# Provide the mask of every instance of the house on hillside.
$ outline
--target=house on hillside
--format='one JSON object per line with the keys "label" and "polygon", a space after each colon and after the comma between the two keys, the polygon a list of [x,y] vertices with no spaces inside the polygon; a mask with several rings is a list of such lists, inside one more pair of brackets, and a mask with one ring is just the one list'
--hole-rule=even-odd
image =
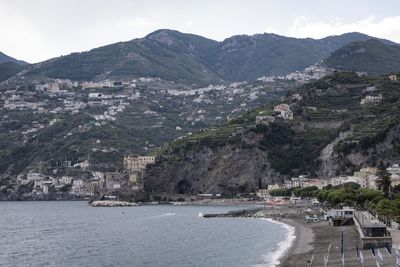
{"label": "house on hillside", "polygon": [[382,100],[383,99],[382,94],[380,94],[376,96],[372,95],[366,95],[365,98],[362,99],[360,103],[361,105],[368,104],[373,104],[380,103]]}
{"label": "house on hillside", "polygon": [[392,81],[398,81],[398,75],[394,74],[393,75],[389,75],[389,79]]}
{"label": "house on hillside", "polygon": [[280,104],[276,106],[275,105],[274,110],[275,112],[279,112],[281,114],[278,116],[284,118],[282,119],[293,120],[293,113],[290,109],[290,106],[287,104]]}

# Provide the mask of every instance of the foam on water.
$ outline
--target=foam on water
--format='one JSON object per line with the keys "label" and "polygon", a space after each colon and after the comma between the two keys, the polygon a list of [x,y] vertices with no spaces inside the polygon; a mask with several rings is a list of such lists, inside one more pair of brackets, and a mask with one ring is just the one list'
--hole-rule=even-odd
{"label": "foam on water", "polygon": [[160,216],[159,214],[159,217],[174,216],[175,214],[175,212],[168,212],[164,213],[163,212]]}
{"label": "foam on water", "polygon": [[271,219],[267,218],[263,218],[260,220],[264,220],[267,221],[271,223],[278,224],[284,227],[286,231],[286,237],[283,241],[279,242],[276,250],[270,252],[264,256],[264,258],[266,262],[266,264],[256,265],[259,266],[277,266],[280,264],[280,260],[289,249],[291,246],[296,237],[295,233],[295,229],[293,226]]}

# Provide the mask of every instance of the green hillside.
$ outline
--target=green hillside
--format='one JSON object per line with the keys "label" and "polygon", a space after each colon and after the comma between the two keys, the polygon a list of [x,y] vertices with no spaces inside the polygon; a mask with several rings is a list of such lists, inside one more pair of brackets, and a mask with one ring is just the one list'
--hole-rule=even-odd
{"label": "green hillside", "polygon": [[200,85],[236,81],[250,81],[262,76],[277,75],[283,75],[295,71],[301,70],[325,58],[332,52],[350,42],[367,40],[373,37],[358,33],[351,33],[319,39],[299,39],[286,37],[273,34],[259,34],[251,36],[244,35],[231,37],[221,42],[214,41],[203,37],[171,30],[158,30],[143,38],[109,45],[80,53],[75,53],[35,64],[27,74],[27,76],[43,76],[55,78],[66,78],[74,80],[119,79],[131,79],[137,77],[157,77],[186,84],[196,84]]}
{"label": "green hillside", "polygon": [[[362,166],[375,166],[381,161],[388,165],[400,161],[400,137],[399,133],[400,121],[400,83],[392,82],[386,77],[360,77],[353,73],[337,73],[337,72],[314,83],[304,85],[289,93],[282,102],[289,104],[294,114],[294,120],[286,120],[276,117],[274,122],[267,124],[255,124],[256,116],[277,116],[272,107],[278,103],[256,109],[220,127],[205,130],[188,138],[167,145],[159,154],[159,162],[149,170],[146,180],[146,187],[149,191],[178,193],[179,183],[189,185],[184,191],[190,193],[209,192],[224,193],[254,190],[259,183],[267,184],[279,181],[285,177],[306,174],[312,177],[330,177],[342,174],[351,174]],[[382,96],[382,101],[361,104],[361,100],[368,95]],[[302,100],[296,100],[292,98],[294,93],[301,94]],[[331,152],[327,147],[331,143]],[[227,190],[226,186],[232,189]]]}
{"label": "green hillside", "polygon": [[386,74],[400,72],[400,46],[396,45],[389,45],[377,40],[367,40],[369,41],[353,42],[333,52],[325,61],[328,66],[339,70],[348,71],[353,71],[366,72],[370,74]]}
{"label": "green hillside", "polygon": [[24,69],[24,66],[18,65],[17,63],[11,62],[0,63],[0,82],[1,82],[15,75]]}
{"label": "green hillside", "polygon": [[1,63],[12,62],[22,66],[23,65],[29,64],[27,62],[20,60],[18,60],[5,54],[1,52],[0,53],[0,65]]}

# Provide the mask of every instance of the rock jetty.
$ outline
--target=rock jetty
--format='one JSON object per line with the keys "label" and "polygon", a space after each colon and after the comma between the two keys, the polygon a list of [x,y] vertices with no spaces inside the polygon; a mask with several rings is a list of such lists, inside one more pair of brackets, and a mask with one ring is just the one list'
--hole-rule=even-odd
{"label": "rock jetty", "polygon": [[113,201],[108,200],[104,201],[93,201],[89,203],[92,207],[123,207],[136,206],[139,204],[129,202],[121,201]]}

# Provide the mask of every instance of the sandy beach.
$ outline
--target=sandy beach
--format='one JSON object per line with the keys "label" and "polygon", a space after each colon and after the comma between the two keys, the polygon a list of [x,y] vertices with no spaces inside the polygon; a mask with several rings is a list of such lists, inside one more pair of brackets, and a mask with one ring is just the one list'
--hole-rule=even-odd
{"label": "sandy beach", "polygon": [[[359,243],[359,237],[353,226],[333,227],[328,225],[328,221],[324,221],[313,223],[304,224],[302,216],[297,218],[283,219],[281,221],[295,227],[296,238],[284,257],[280,261],[280,267],[309,266],[309,261],[313,259],[311,266],[324,266],[324,257],[329,251],[328,262],[327,266],[338,267],[342,267],[341,254],[341,236],[343,231],[344,243],[345,266],[362,266],[357,256],[356,247]],[[370,250],[363,250],[364,266],[376,266],[375,260]],[[395,260],[394,255],[389,255],[385,249],[380,249],[384,259],[383,266],[394,266]]]}

